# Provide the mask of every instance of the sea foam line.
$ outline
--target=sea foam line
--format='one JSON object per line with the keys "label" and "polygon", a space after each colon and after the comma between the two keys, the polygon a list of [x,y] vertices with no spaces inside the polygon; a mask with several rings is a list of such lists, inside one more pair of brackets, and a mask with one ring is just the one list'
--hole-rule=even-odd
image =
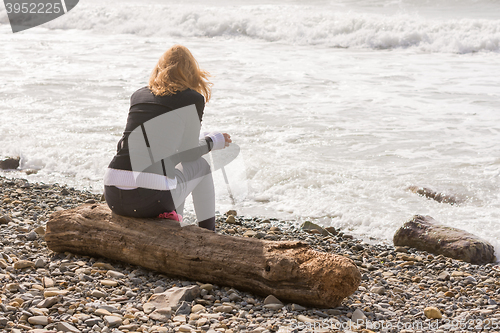
{"label": "sea foam line", "polygon": [[[145,5],[123,4],[119,6],[93,6],[81,3],[75,11],[42,26],[51,29],[71,29],[90,30],[98,33],[111,34],[135,34],[141,36],[203,37],[249,38],[275,42],[275,41],[301,45],[322,45],[327,47],[377,49],[413,48],[425,52],[467,53],[483,51],[500,52],[500,20],[472,19],[448,20],[427,19],[419,16],[406,14],[388,15],[348,12],[311,6],[283,5],[271,5],[228,7],[210,7],[167,5]],[[0,24],[9,24],[3,7],[0,11]]]}

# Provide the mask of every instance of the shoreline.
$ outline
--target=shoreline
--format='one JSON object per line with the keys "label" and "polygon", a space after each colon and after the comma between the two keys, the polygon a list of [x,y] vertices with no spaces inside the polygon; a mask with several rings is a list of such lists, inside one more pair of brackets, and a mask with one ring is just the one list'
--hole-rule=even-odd
{"label": "shoreline", "polygon": [[[225,286],[212,286],[207,299],[196,299],[191,305],[200,304],[203,312],[175,316],[163,322],[149,318],[143,307],[152,294],[164,291],[173,286],[189,286],[198,282],[180,280],[134,266],[101,258],[92,258],[69,254],[54,253],[47,248],[43,239],[43,231],[50,214],[55,211],[74,207],[84,203],[99,202],[101,195],[53,184],[29,183],[22,179],[10,179],[0,176],[0,232],[1,236],[0,277],[2,287],[0,309],[0,329],[16,333],[39,329],[55,332],[68,325],[81,332],[228,332],[327,332],[331,331],[378,332],[415,332],[441,331],[446,332],[476,331],[474,327],[492,332],[500,331],[500,279],[500,269],[497,264],[474,265],[408,248],[396,248],[389,244],[371,244],[347,235],[324,236],[305,232],[292,222],[253,217],[236,216],[237,225],[226,223],[226,215],[217,215],[216,232],[237,237],[254,237],[272,240],[302,240],[317,250],[346,256],[354,261],[362,275],[361,285],[355,293],[343,301],[341,306],[333,309],[304,308],[296,304],[286,304],[276,311],[264,308],[264,298]],[[42,308],[37,306],[47,295],[61,295],[52,307]],[[423,313],[427,307],[436,307],[443,318],[431,319]],[[110,324],[105,320],[106,312],[116,317],[119,324]],[[228,312],[216,312],[215,308],[223,304],[232,307]],[[349,320],[360,318],[360,313],[367,318],[362,326]],[[29,262],[24,269],[15,262]],[[110,285],[103,285],[102,280],[111,280]],[[39,323],[32,317],[43,317]]]}

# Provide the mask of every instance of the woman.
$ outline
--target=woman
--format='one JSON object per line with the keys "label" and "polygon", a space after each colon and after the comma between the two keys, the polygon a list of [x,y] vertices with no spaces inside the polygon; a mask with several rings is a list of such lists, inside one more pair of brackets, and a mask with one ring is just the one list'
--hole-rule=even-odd
{"label": "woman", "polygon": [[199,226],[211,230],[215,230],[215,204],[214,187],[209,165],[201,156],[212,150],[225,148],[232,141],[227,133],[213,132],[200,136],[200,129],[205,103],[210,100],[212,83],[208,79],[209,73],[200,69],[198,64],[186,46],[175,45],[162,55],[152,73],[147,87],[141,88],[132,95],[130,108],[124,133],[118,144],[117,153],[109,165],[104,178],[104,193],[107,204],[115,214],[135,217],[182,216],[185,199],[191,192]]}

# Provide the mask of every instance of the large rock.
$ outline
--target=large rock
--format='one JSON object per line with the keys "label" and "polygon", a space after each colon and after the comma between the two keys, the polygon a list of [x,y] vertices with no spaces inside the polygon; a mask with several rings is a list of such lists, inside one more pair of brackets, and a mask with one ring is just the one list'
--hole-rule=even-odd
{"label": "large rock", "polygon": [[0,169],[16,169],[19,167],[20,161],[20,157],[12,158],[9,157],[3,160],[0,160]]}
{"label": "large rock", "polygon": [[494,248],[491,244],[463,230],[451,227],[440,225],[430,216],[415,215],[413,219],[405,223],[395,234],[393,240],[395,246],[409,246],[424,251],[435,254],[441,254],[448,257],[465,261],[474,264],[483,264],[496,261]]}
{"label": "large rock", "polygon": [[343,299],[356,291],[361,281],[361,274],[352,259],[333,254],[315,251],[306,243],[293,241],[283,241],[277,242],[245,237],[234,237],[220,234],[195,226],[181,227],[178,222],[165,219],[142,219],[119,216],[112,213],[106,204],[86,204],[79,207],[54,213],[47,223],[45,238],[48,247],[55,252],[69,252],[124,261],[173,276],[201,282],[233,287],[265,296],[273,293],[279,300],[317,307],[326,308],[339,306]]}

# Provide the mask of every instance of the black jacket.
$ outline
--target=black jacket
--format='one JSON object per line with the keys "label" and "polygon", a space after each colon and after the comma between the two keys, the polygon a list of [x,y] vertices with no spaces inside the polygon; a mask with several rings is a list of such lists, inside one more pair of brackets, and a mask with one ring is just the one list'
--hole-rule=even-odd
{"label": "black jacket", "polygon": [[[131,97],[131,103],[126,126],[122,137],[118,143],[117,152],[110,164],[109,168],[160,174],[174,179],[174,169],[178,162],[195,160],[210,151],[212,147],[212,141],[208,136],[203,140],[198,141],[199,129],[202,119],[205,104],[203,96],[194,90],[188,89],[177,93],[173,95],[159,96],[154,95],[147,86],[136,91]],[[185,129],[178,126],[165,126],[159,127],[155,122],[167,119],[164,115],[169,112],[180,109],[184,110],[195,105],[199,123],[195,124],[196,120],[191,120],[190,127],[189,140],[196,140],[196,145],[190,144],[189,149],[179,146],[171,148],[176,152],[168,156],[155,156],[154,160],[143,159],[144,165],[150,165],[146,168],[142,167],[137,171],[137,159],[131,162],[131,154],[129,140],[131,133],[139,133],[142,141],[142,133],[150,156],[154,156],[150,153],[155,151],[153,139],[156,133],[146,133],[144,124],[150,124],[149,128],[154,128],[157,132],[168,131],[175,135],[184,133]],[[161,144],[169,145],[168,141]],[[133,151],[132,156],[138,155]],[[157,133],[159,137],[163,133]]]}

